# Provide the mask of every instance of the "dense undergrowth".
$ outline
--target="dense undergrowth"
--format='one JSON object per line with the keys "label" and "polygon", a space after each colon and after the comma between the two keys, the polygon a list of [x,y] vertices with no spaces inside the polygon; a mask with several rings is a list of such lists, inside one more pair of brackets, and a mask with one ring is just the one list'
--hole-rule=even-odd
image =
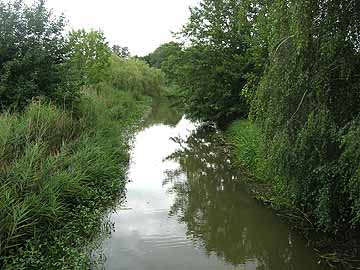
{"label": "dense undergrowth", "polygon": [[[126,181],[125,177],[128,161],[129,140],[136,124],[150,107],[151,97],[159,95],[162,88],[161,74],[136,60],[126,60],[113,56],[110,71],[110,79],[95,85],[83,87],[78,104],[73,110],[64,109],[41,99],[35,99],[22,112],[14,113],[4,112],[0,117],[1,168],[0,173],[1,204],[0,245],[1,262],[3,269],[88,269],[92,263],[90,253],[94,242],[104,228],[104,214],[122,197]],[[142,75],[147,72],[146,78]]]}
{"label": "dense undergrowth", "polygon": [[[246,178],[246,182],[251,192],[255,197],[266,205],[276,210],[278,214],[304,235],[318,252],[320,260],[324,261],[333,266],[341,264],[347,268],[343,269],[356,269],[359,264],[357,247],[359,243],[359,234],[355,227],[347,231],[340,230],[334,234],[325,230],[319,230],[320,225],[310,211],[304,211],[291,196],[289,189],[284,183],[277,170],[277,164],[274,164],[269,152],[270,147],[266,143],[266,139],[260,128],[253,122],[246,120],[240,120],[231,124],[226,133],[226,138],[232,152],[233,157],[232,160],[234,165],[242,169],[249,177]],[[343,137],[344,147],[354,147],[357,143],[358,129],[354,129]],[[352,149],[348,152],[345,150],[341,159],[339,162],[348,162],[351,164],[356,158]],[[356,177],[344,179],[354,189],[350,191],[355,195],[358,191],[356,187],[358,181]],[[351,188],[345,186],[342,192],[347,193]],[[323,199],[319,197],[319,201]]]}
{"label": "dense undergrowth", "polygon": [[282,1],[242,0],[201,0],[198,5],[192,8],[190,18],[178,34],[178,43],[164,44],[144,59],[155,67],[159,67],[165,72],[170,83],[179,86],[170,88],[172,96],[177,98],[188,116],[192,119],[216,123],[224,131],[235,121],[229,131],[235,154],[235,162],[247,171],[263,188],[259,196],[271,202],[272,206],[292,211],[294,223],[300,227],[325,234],[328,239],[326,251],[335,254],[346,253],[346,261],[350,263],[357,261],[360,255],[360,204],[359,151],[360,135],[359,131],[360,105],[360,2],[349,0],[342,1],[312,0]]}
{"label": "dense undergrowth", "polygon": [[126,182],[125,176],[128,164],[129,140],[138,122],[150,108],[152,98],[160,96],[163,89],[163,77],[161,72],[150,67],[140,60],[119,57],[110,49],[102,32],[78,30],[65,35],[65,21],[63,17],[57,18],[46,8],[45,1],[36,1],[29,7],[22,1],[0,1],[0,196],[0,269],[90,269],[98,262],[91,256],[98,238],[109,229],[109,225],[104,219],[108,210],[122,198]]}
{"label": "dense undergrowth", "polygon": [[104,211],[121,196],[125,183],[125,176],[128,160],[127,130],[141,114],[142,108],[134,103],[131,97],[114,89],[103,88],[99,94],[93,89],[85,89],[77,114],[65,111],[47,103],[36,101],[29,105],[23,114],[4,114],[0,117],[1,135],[1,200],[1,255],[4,262],[3,269],[87,269],[89,265],[89,244],[101,229]]}

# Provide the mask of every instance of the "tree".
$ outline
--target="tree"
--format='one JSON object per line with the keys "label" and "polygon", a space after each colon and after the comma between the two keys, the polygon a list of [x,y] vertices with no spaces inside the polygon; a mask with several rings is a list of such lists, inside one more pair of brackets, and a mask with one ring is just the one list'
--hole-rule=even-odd
{"label": "tree", "polygon": [[63,16],[57,17],[53,16],[50,10],[46,10],[45,1],[41,0],[36,1],[32,6],[26,6],[22,0],[8,2],[0,1],[0,110],[11,108],[23,109],[34,97],[43,96],[53,101],[61,103],[72,103],[77,97],[77,90],[75,81],[67,66],[67,61],[69,52],[65,36],[64,35],[65,20]]}
{"label": "tree", "polygon": [[171,57],[176,56],[182,49],[180,44],[176,42],[169,42],[159,46],[156,50],[143,58],[151,67],[160,68],[162,68],[162,64],[166,61]]}
{"label": "tree", "polygon": [[260,73],[251,57],[250,50],[251,25],[247,13],[246,5],[242,2],[237,0],[204,0],[196,7],[191,9],[191,15],[189,21],[178,35],[188,44],[185,48],[179,64],[178,80],[184,91],[183,100],[188,115],[193,118],[208,121],[214,121],[220,124],[226,124],[237,118],[247,117],[249,109],[249,103],[243,91],[248,84],[249,74]]}
{"label": "tree", "polygon": [[100,82],[106,78],[110,61],[111,52],[103,32],[94,30],[87,32],[84,30],[79,30],[70,32],[69,39],[69,44],[71,49],[71,53],[70,62],[76,69],[79,73],[79,75],[83,84],[95,84]]}
{"label": "tree", "polygon": [[360,10],[358,1],[323,1],[289,1],[275,0],[267,21],[270,26],[269,40],[270,58],[266,73],[262,79],[252,106],[251,117],[259,123],[267,138],[269,170],[273,172],[272,177],[277,180],[276,187],[285,193],[290,202],[309,216],[320,229],[331,231],[346,230],[352,225],[360,225],[360,211],[359,158],[358,153],[359,135],[360,99],[360,52],[359,48],[360,40]]}
{"label": "tree", "polygon": [[129,48],[127,47],[122,47],[118,45],[113,45],[112,50],[112,52],[116,54],[118,56],[122,58],[129,58],[131,56],[130,53]]}

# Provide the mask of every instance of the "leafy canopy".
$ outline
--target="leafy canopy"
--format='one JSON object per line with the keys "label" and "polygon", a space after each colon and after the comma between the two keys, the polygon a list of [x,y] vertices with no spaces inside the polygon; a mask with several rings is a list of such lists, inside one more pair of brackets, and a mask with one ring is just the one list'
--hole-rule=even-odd
{"label": "leafy canopy", "polygon": [[71,103],[77,98],[76,81],[67,65],[67,61],[69,54],[69,50],[64,33],[65,21],[63,16],[55,17],[45,6],[45,0],[37,0],[32,6],[28,6],[21,0],[6,2],[0,0],[0,110],[8,109],[9,107],[21,109],[25,107],[34,97],[43,96],[51,100],[61,103]]}
{"label": "leafy canopy", "polygon": [[110,60],[111,52],[103,32],[94,30],[87,32],[84,30],[79,30],[70,32],[69,37],[69,45],[71,49],[71,57],[70,62],[76,69],[79,73],[79,75],[83,84],[95,84],[100,82],[106,78],[108,69],[110,65]]}
{"label": "leafy canopy", "polygon": [[[181,49],[177,49],[178,44],[165,44],[148,57],[150,63],[163,69],[168,76],[182,88],[179,98],[181,98],[188,116],[194,119],[216,122],[221,125],[226,124],[235,119],[247,117],[249,109],[249,93],[254,87],[263,71],[264,59],[251,57],[255,54],[251,50],[251,36],[255,35],[250,21],[255,19],[260,11],[255,9],[252,16],[248,16],[247,7],[249,5],[248,1],[227,0],[204,0],[199,5],[191,9],[191,15],[188,21],[177,35],[183,42]],[[262,48],[255,51],[263,58],[266,53],[266,48]]]}

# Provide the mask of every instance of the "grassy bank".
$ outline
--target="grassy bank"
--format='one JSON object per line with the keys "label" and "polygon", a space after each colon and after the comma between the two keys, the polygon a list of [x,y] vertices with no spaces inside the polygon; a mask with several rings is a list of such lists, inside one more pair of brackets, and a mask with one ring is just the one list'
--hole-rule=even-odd
{"label": "grassy bank", "polygon": [[226,138],[232,150],[233,162],[234,166],[244,169],[244,174],[249,176],[247,182],[251,191],[255,197],[272,208],[281,211],[283,215],[287,215],[300,228],[304,228],[308,227],[309,223],[308,217],[293,205],[289,197],[287,188],[281,184],[282,180],[276,175],[274,168],[276,168],[267,157],[268,151],[264,136],[259,128],[252,122],[248,120],[239,120],[232,123],[226,131]]}
{"label": "grassy bank", "polygon": [[159,96],[163,90],[163,77],[160,71],[151,68],[143,62],[127,57],[120,57],[110,48],[102,31],[74,31],[65,34],[65,20],[62,16],[57,19],[41,0],[29,6],[22,1],[0,2],[0,27],[5,33],[0,39],[0,231],[0,269],[90,269],[97,262],[92,257],[92,251],[101,234],[109,229],[104,219],[107,212],[124,196],[125,176],[128,164],[129,139],[136,124],[150,108],[152,98]]}
{"label": "grassy bank", "polygon": [[90,262],[89,254],[91,243],[101,230],[104,212],[122,196],[125,184],[125,173],[128,163],[128,136],[130,129],[143,113],[146,102],[136,102],[130,94],[103,85],[94,89],[89,88],[84,90],[82,99],[76,113],[62,110],[50,104],[35,100],[22,114],[9,114],[5,113],[0,116],[0,161],[2,165],[0,171],[1,235],[1,257],[4,269],[88,269]]}
{"label": "grassy bank", "polygon": [[151,68],[142,62],[134,59],[121,59],[113,54],[106,75],[101,82],[83,86],[78,99],[72,108],[60,106],[44,98],[34,98],[23,110],[1,113],[0,119],[0,269],[89,269],[96,261],[91,258],[91,253],[100,234],[108,230],[104,217],[109,209],[123,197],[126,182],[125,175],[128,163],[129,140],[138,122],[150,109],[152,99],[159,96],[163,90],[162,73]]}
{"label": "grassy bank", "polygon": [[163,90],[162,72],[151,68],[142,62],[134,59],[124,59],[112,55],[106,75],[101,82],[82,87],[77,101],[72,108],[60,106],[44,98],[34,98],[30,104],[18,112],[5,112],[0,115],[0,244],[0,269],[88,269],[96,263],[91,254],[95,244],[101,233],[108,232],[108,224],[104,223],[104,218],[108,210],[112,207],[123,197],[126,182],[125,175],[128,164],[129,141],[138,122],[150,109],[152,99],[159,96]]}
{"label": "grassy bank", "polygon": [[337,233],[327,233],[320,229],[314,218],[302,210],[298,208],[291,198],[291,190],[285,185],[286,181],[280,177],[276,169],[276,164],[272,164],[269,151],[260,128],[256,126],[253,122],[246,120],[239,120],[231,124],[226,133],[226,138],[232,149],[233,161],[234,166],[242,168],[248,176],[247,181],[249,189],[255,197],[269,207],[277,211],[278,215],[305,236],[319,254],[319,259],[324,261],[333,266],[339,265],[345,269],[358,269],[359,262],[357,258],[358,232],[349,230],[346,234],[341,232]]}
{"label": "grassy bank", "polygon": [[90,269],[96,262],[90,254],[102,232],[107,232],[108,226],[104,220],[106,213],[124,196],[125,176],[128,164],[129,139],[137,123],[150,108],[151,100],[162,95],[164,78],[161,71],[151,68],[142,61],[121,54],[118,45],[111,49],[103,32],[94,30],[88,31],[79,29],[67,32],[65,16],[57,16],[40,0],[30,1],[0,1],[0,216],[0,269]]}
{"label": "grassy bank", "polygon": [[277,187],[275,179],[271,175],[271,165],[266,157],[266,147],[265,140],[261,131],[255,124],[247,120],[239,120],[232,123],[228,128],[226,132],[226,138],[231,147],[233,159],[232,160],[234,166],[244,169],[244,174],[250,176],[246,179],[250,189],[256,198],[276,209],[280,209],[289,208],[289,203],[282,194],[284,191]]}

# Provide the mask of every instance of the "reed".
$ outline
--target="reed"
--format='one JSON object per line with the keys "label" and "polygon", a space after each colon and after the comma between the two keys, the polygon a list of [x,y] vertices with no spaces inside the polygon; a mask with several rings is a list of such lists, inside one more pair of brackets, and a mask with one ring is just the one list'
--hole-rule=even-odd
{"label": "reed", "polygon": [[92,242],[103,225],[103,218],[107,208],[111,207],[122,196],[125,185],[125,175],[128,162],[128,131],[142,114],[146,102],[135,102],[130,93],[116,90],[109,85],[103,85],[99,88],[89,87],[83,90],[83,96],[76,112],[65,111],[51,104],[41,101],[33,101],[23,113],[15,114],[5,113],[0,116],[0,240],[1,267],[5,269],[60,269],[86,269],[91,263],[89,256]]}

